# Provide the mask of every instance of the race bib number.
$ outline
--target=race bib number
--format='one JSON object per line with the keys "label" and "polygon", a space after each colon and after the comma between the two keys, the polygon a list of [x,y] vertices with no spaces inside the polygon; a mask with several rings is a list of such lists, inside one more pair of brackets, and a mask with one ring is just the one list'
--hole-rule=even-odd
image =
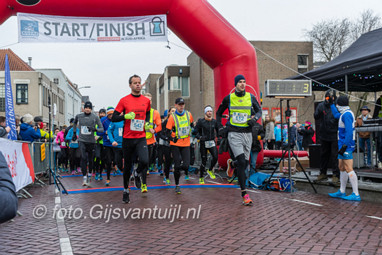
{"label": "race bib number", "polygon": [[242,124],[247,122],[248,116],[246,113],[240,113],[234,112],[232,116],[232,119],[233,123]]}
{"label": "race bib number", "polygon": [[133,131],[144,131],[144,122],[146,121],[142,120],[133,119],[131,120],[130,129]]}
{"label": "race bib number", "polygon": [[61,142],[61,146],[64,146],[62,147],[66,146],[66,143],[65,142]]}
{"label": "race bib number", "polygon": [[183,127],[179,128],[178,133],[179,137],[186,136],[188,136],[190,132],[190,128],[188,125],[187,127]]}
{"label": "race bib number", "polygon": [[215,141],[213,140],[208,140],[210,141],[205,141],[205,148],[211,148],[215,146]]}
{"label": "race bib number", "polygon": [[88,128],[87,126],[81,126],[81,134],[86,135],[90,135],[91,133]]}
{"label": "race bib number", "polygon": [[123,135],[123,128],[119,128],[118,131],[119,136],[122,137]]}

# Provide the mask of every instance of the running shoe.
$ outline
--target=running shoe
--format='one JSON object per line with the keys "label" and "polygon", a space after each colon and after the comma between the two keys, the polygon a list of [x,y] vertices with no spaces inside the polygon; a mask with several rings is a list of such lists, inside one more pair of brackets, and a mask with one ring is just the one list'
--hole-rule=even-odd
{"label": "running shoe", "polygon": [[81,173],[81,168],[79,167],[77,167],[77,173]]}
{"label": "running shoe", "polygon": [[145,185],[144,183],[142,186],[141,192],[143,193],[147,193],[148,192],[147,187],[146,183]]}
{"label": "running shoe", "polygon": [[164,175],[162,170],[159,170],[160,177],[161,176],[163,176]]}
{"label": "running shoe", "polygon": [[190,180],[189,176],[187,175],[185,175],[185,180]]}
{"label": "running shoe", "polygon": [[90,183],[92,179],[92,175],[90,174],[88,174],[88,178],[87,179],[88,183]]}
{"label": "running shoe", "polygon": [[342,199],[350,201],[361,201],[360,195],[355,195],[355,193],[350,194],[352,195],[342,197]]}
{"label": "running shoe", "polygon": [[106,180],[106,181],[105,185],[108,186],[110,186],[110,180]]}
{"label": "running shoe", "polygon": [[122,174],[122,173],[118,168],[116,172],[118,174]]}
{"label": "running shoe", "polygon": [[205,184],[204,179],[202,176],[200,179],[199,177],[199,184]]}
{"label": "running shoe", "polygon": [[77,174],[75,173],[77,172],[73,170],[71,173],[73,175]]}
{"label": "running shoe", "polygon": [[246,194],[243,198],[243,205],[244,205],[248,206],[253,204],[253,202],[250,198],[248,194]]}
{"label": "running shoe", "polygon": [[342,193],[339,189],[338,191],[334,193],[331,193],[327,194],[331,197],[336,198],[342,198],[346,197],[346,193]]}
{"label": "running shoe", "polygon": [[96,173],[95,178],[96,181],[98,181],[98,173]]}
{"label": "running shoe", "polygon": [[117,176],[116,175],[116,171],[114,169],[113,173],[113,177]]}
{"label": "running shoe", "polygon": [[135,186],[137,189],[141,189],[141,180],[140,176],[135,176],[134,179]]}
{"label": "running shoe", "polygon": [[210,177],[211,179],[215,179],[216,177],[213,171],[214,170],[211,170],[207,169],[207,173]]}
{"label": "running shoe", "polygon": [[87,178],[85,175],[83,178],[83,182],[82,186],[87,186]]}
{"label": "running shoe", "polygon": [[166,177],[163,178],[163,183],[166,183]]}
{"label": "running shoe", "polygon": [[234,168],[232,166],[232,159],[228,159],[227,162],[227,170],[226,172],[228,177],[232,177],[234,172]]}
{"label": "running shoe", "polygon": [[148,169],[147,171],[147,175],[150,175],[150,173]]}
{"label": "running shoe", "polygon": [[175,192],[178,194],[181,194],[180,186],[177,185],[175,188]]}
{"label": "running shoe", "polygon": [[103,179],[101,172],[99,175],[99,180],[102,181]]}
{"label": "running shoe", "polygon": [[129,197],[129,193],[125,192],[123,192],[123,202],[125,203],[129,203],[130,201]]}

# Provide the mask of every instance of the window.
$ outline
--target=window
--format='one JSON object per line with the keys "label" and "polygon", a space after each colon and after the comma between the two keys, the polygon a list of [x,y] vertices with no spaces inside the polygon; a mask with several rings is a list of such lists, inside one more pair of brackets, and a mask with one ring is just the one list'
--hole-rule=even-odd
{"label": "window", "polygon": [[5,85],[4,83],[0,83],[0,112],[5,112]]}
{"label": "window", "polygon": [[19,104],[28,104],[28,84],[16,84],[16,103]]}
{"label": "window", "polygon": [[302,55],[298,55],[298,72],[300,73],[304,73],[308,71],[308,55],[300,54]]}
{"label": "window", "polygon": [[55,84],[59,84],[59,79],[58,78],[54,78],[53,81]]}
{"label": "window", "polygon": [[181,88],[179,78],[181,77],[174,76],[172,78],[171,76],[172,90],[180,90]]}
{"label": "window", "polygon": [[188,97],[190,96],[189,87],[189,78],[187,77],[179,77],[179,80],[181,80],[181,85],[182,97]]}
{"label": "window", "polygon": [[160,86],[159,94],[163,94],[164,92],[164,86],[162,86],[161,88]]}

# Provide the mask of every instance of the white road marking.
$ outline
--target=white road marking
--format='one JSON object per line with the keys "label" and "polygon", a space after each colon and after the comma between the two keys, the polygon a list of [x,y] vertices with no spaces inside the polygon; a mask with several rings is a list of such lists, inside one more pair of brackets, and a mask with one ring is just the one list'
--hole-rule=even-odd
{"label": "white road marking", "polygon": [[307,204],[317,206],[322,206],[324,205],[319,204],[306,201],[299,200],[295,199],[290,199],[290,200],[298,202]]}
{"label": "white road marking", "polygon": [[365,216],[373,219],[375,219],[382,220],[382,218],[381,217],[371,216]]}

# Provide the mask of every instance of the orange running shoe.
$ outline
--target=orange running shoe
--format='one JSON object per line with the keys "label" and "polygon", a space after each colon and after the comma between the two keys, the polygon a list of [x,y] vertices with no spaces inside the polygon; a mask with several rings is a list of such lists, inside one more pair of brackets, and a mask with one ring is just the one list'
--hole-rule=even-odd
{"label": "orange running shoe", "polygon": [[228,159],[227,162],[227,168],[226,172],[228,176],[229,177],[231,178],[232,177],[234,172],[234,168],[232,166],[232,159]]}
{"label": "orange running shoe", "polygon": [[243,205],[244,205],[248,206],[253,204],[253,202],[250,198],[248,194],[246,194],[243,198]]}

